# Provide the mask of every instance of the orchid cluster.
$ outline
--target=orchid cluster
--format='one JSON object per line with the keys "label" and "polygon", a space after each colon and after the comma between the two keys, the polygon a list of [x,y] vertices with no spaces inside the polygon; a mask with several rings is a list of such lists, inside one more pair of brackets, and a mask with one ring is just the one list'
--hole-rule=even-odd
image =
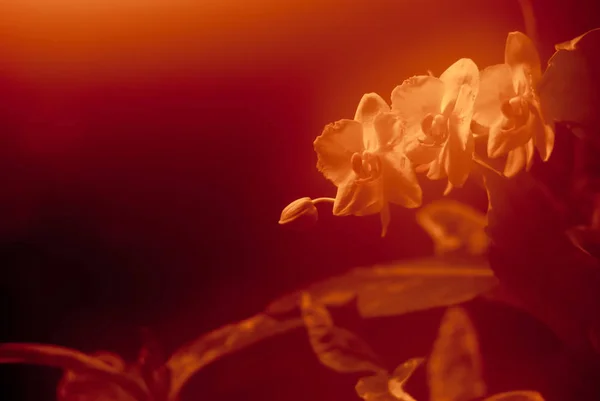
{"label": "orchid cluster", "polygon": [[[542,161],[549,160],[554,144],[554,128],[544,117],[536,88],[542,76],[539,55],[531,39],[521,32],[510,32],[507,37],[504,63],[488,67],[481,71],[471,59],[463,58],[455,62],[438,77],[431,75],[412,76],[391,91],[391,105],[377,93],[367,93],[360,100],[353,119],[342,119],[327,125],[313,143],[318,157],[317,169],[338,188],[335,198],[301,198],[287,206],[282,212],[280,224],[298,221],[300,217],[315,222],[318,215],[314,205],[325,201],[333,203],[333,214],[337,216],[381,214],[382,236],[386,235],[390,220],[389,203],[409,208],[421,207],[422,191],[417,175],[424,174],[431,180],[447,179],[446,195],[453,187],[462,188],[473,169],[474,163],[491,168],[486,159],[505,158],[504,168],[497,172],[509,178],[531,167],[536,149]],[[487,142],[487,153],[482,155],[476,153],[476,141]]]}

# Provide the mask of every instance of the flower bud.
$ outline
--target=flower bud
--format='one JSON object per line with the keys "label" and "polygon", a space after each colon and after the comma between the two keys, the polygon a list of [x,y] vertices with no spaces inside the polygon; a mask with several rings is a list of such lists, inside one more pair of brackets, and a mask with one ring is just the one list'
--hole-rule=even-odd
{"label": "flower bud", "polygon": [[318,219],[318,212],[311,198],[306,197],[295,200],[283,209],[279,222],[280,225],[294,223],[290,225],[297,228],[307,228],[315,224]]}

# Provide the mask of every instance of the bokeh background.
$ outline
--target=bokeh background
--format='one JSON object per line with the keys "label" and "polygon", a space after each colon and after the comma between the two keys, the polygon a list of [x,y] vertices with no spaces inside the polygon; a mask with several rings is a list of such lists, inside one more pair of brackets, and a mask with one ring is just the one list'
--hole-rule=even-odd
{"label": "bokeh background", "polygon": [[[431,240],[414,223],[413,212],[394,208],[389,235],[381,240],[378,217],[333,218],[325,205],[318,225],[309,232],[293,232],[277,225],[281,209],[297,197],[334,196],[335,188],[316,171],[312,141],[330,121],[352,117],[362,93],[375,91],[387,98],[394,87],[413,74],[440,73],[459,57],[471,57],[480,67],[501,62],[507,32],[525,28],[517,0],[419,0],[322,1],[62,0],[1,0],[0,5],[0,281],[0,340],[54,343],[87,351],[109,349],[133,358],[139,344],[139,326],[152,328],[168,352],[204,332],[261,311],[274,297],[353,267],[432,254]],[[341,376],[319,366],[302,331],[298,331],[226,358],[198,374],[185,392],[184,400],[353,400],[356,376]],[[481,333],[490,389],[542,388],[549,400],[573,399],[567,370],[555,363],[562,347],[550,332],[532,319],[506,307],[475,301],[469,307]],[[361,323],[350,309],[334,312],[377,345],[392,367],[404,358],[426,353],[433,341],[441,310]],[[534,0],[544,64],[556,44],[600,25],[593,1]],[[2,400],[51,400],[60,372],[45,368],[0,366]],[[485,195],[470,187],[453,195],[483,209]],[[415,394],[423,395],[422,380],[422,371],[415,380]],[[432,184],[429,200],[442,191]],[[591,384],[578,383],[582,396]]]}

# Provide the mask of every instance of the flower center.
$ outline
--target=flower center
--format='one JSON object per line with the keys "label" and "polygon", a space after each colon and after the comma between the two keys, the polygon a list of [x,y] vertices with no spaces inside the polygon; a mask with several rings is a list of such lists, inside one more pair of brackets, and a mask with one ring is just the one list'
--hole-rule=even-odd
{"label": "flower center", "polygon": [[436,146],[440,146],[447,140],[448,134],[448,118],[441,114],[434,115],[430,113],[422,120],[421,125],[422,130],[425,135],[425,139],[420,141],[423,145]]}
{"label": "flower center", "polygon": [[382,167],[381,165],[381,161],[378,155],[375,154],[368,151],[363,151],[362,153],[353,153],[351,160],[352,167],[357,176],[359,181],[370,181],[376,179],[380,176]]}
{"label": "flower center", "polygon": [[501,107],[502,112],[507,120],[504,124],[502,128],[506,130],[516,128],[522,127],[526,124],[529,117],[530,110],[529,109],[529,103],[524,96],[515,96],[509,100],[504,102]]}

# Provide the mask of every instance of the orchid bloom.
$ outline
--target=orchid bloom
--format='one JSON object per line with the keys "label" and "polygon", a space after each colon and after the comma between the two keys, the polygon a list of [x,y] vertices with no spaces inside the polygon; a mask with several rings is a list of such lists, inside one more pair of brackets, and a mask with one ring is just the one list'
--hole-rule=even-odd
{"label": "orchid bloom", "polygon": [[554,132],[552,127],[546,123],[541,112],[540,100],[536,91],[536,87],[541,78],[540,59],[533,43],[526,35],[520,32],[510,32],[507,38],[505,49],[505,63],[488,67],[481,72],[481,87],[475,106],[474,121],[488,130],[487,152],[489,157],[494,158],[507,154],[507,160],[504,172],[505,176],[513,176],[524,168],[528,170],[531,166],[535,147],[543,161],[548,161],[554,146]]}
{"label": "orchid bloom", "polygon": [[479,74],[478,67],[471,59],[463,58],[454,63],[438,78],[430,75],[413,77],[408,79],[392,91],[392,110],[407,121],[406,150],[407,157],[418,166],[418,170],[428,170],[427,178],[436,179],[448,177],[449,182],[448,191],[452,186],[461,187],[467,179],[471,168],[474,149],[474,142],[470,128],[474,102],[479,89]]}
{"label": "orchid bloom", "polygon": [[339,216],[352,215],[361,216],[380,213],[382,224],[382,236],[385,236],[389,222],[389,202],[409,208],[419,207],[422,202],[422,192],[412,165],[403,152],[404,123],[396,114],[392,113],[386,102],[378,94],[370,93],[363,96],[357,109],[353,120],[343,119],[326,126],[321,134],[314,142],[314,148],[318,156],[317,169],[338,187],[333,207],[333,214]]}

